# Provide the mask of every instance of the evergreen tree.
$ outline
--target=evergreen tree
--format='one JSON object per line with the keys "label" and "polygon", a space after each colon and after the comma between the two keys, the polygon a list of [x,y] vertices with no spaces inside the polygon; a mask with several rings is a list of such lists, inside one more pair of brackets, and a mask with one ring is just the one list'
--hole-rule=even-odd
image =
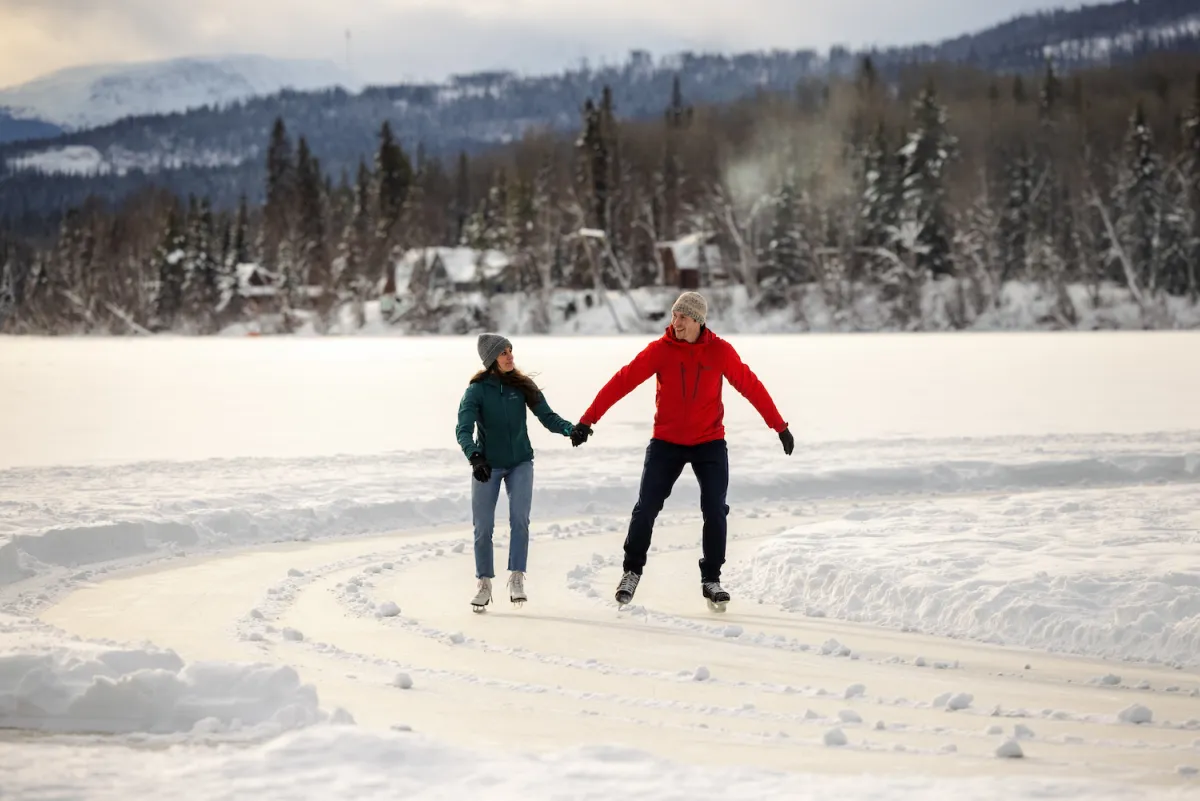
{"label": "evergreen tree", "polygon": [[681,189],[683,168],[679,150],[684,130],[690,125],[692,118],[692,107],[684,107],[679,76],[675,74],[672,85],[672,95],[670,105],[665,113],[666,127],[664,139],[664,148],[662,178],[662,219],[660,227],[660,239],[673,240],[678,234],[678,226],[681,210]]}
{"label": "evergreen tree", "polygon": [[901,178],[895,161],[891,156],[891,147],[884,124],[879,121],[862,157],[860,197],[857,221],[857,237],[858,247],[869,252],[866,258],[855,261],[868,267],[869,274],[885,266],[873,252],[880,248],[889,248],[893,246],[894,232],[899,221],[902,196],[900,190]]}
{"label": "evergreen tree", "polygon": [[187,244],[185,222],[177,204],[173,202],[169,209],[167,223],[155,256],[158,278],[155,300],[155,326],[161,330],[168,330],[174,327],[183,308],[185,279],[184,260],[186,256]]}
{"label": "evergreen tree", "polygon": [[2,252],[0,256],[0,330],[4,330],[5,323],[15,310],[17,305],[15,268],[13,258],[6,252]]}
{"label": "evergreen tree", "polygon": [[1045,124],[1052,124],[1055,120],[1063,92],[1061,82],[1054,70],[1052,63],[1048,61],[1046,66],[1038,100],[1038,111],[1040,120]]}
{"label": "evergreen tree", "polygon": [[413,180],[413,171],[410,161],[400,145],[395,139],[390,124],[385,121],[380,130],[380,143],[376,158],[376,172],[378,176],[378,214],[381,238],[390,239],[395,233],[395,229],[401,215],[404,203]]}
{"label": "evergreen tree", "polygon": [[453,220],[453,232],[452,241],[456,244],[463,244],[465,240],[465,230],[468,219],[471,213],[472,198],[470,188],[469,160],[466,152],[459,152],[455,176],[455,194],[452,208]]}
{"label": "evergreen tree", "polygon": [[266,199],[263,211],[262,239],[260,249],[260,262],[270,270],[286,269],[289,265],[280,263],[279,252],[281,246],[292,234],[296,184],[296,173],[291,144],[282,118],[277,118],[273,127],[267,153]]}
{"label": "evergreen tree", "polygon": [[350,221],[342,236],[341,253],[341,263],[338,273],[338,286],[344,291],[351,291],[356,298],[364,298],[369,290],[370,281],[365,270],[367,252],[370,244],[372,215],[372,200],[373,194],[372,175],[364,162],[360,161],[354,189],[354,199]]}
{"label": "evergreen tree", "polygon": [[775,198],[773,223],[762,269],[759,275],[759,285],[763,295],[761,301],[765,306],[780,305],[784,300],[787,286],[797,284],[810,279],[804,268],[804,243],[800,232],[799,205],[794,177],[789,175],[784,181]]}
{"label": "evergreen tree", "polygon": [[957,140],[947,129],[946,109],[937,102],[933,85],[931,81],[915,103],[913,113],[915,128],[903,150],[906,166],[903,181],[904,206],[901,223],[911,225],[916,232],[917,266],[928,271],[935,277],[952,274],[954,269],[949,255],[953,233],[945,205],[945,190],[946,174],[949,164],[957,155]]}
{"label": "evergreen tree", "polygon": [[189,215],[184,272],[186,307],[190,317],[200,322],[201,326],[206,329],[210,328],[220,296],[220,264],[216,256],[211,205],[207,198],[201,198],[196,202]]}
{"label": "evergreen tree", "polygon": [[1032,206],[1036,189],[1036,177],[1033,159],[1025,142],[1020,142],[1005,162],[1004,178],[1005,196],[998,228],[1000,240],[999,252],[1002,263],[1000,277],[1001,283],[1025,276],[1030,253],[1030,241],[1034,234],[1032,218]]}
{"label": "evergreen tree", "polygon": [[1185,151],[1182,162],[1184,191],[1187,197],[1187,206],[1190,234],[1190,246],[1188,250],[1187,293],[1193,301],[1200,299],[1200,72],[1195,79],[1194,99],[1184,125],[1184,143]]}
{"label": "evergreen tree", "polygon": [[243,193],[240,198],[237,213],[229,262],[226,266],[231,270],[240,264],[249,263],[251,259],[249,248],[250,243],[249,236],[249,211],[246,197]]}
{"label": "evergreen tree", "polygon": [[1115,206],[1119,211],[1116,230],[1124,250],[1132,264],[1140,287],[1153,292],[1157,288],[1161,265],[1160,239],[1164,208],[1163,176],[1164,172],[1162,161],[1155,147],[1152,133],[1147,123],[1143,106],[1139,102],[1131,119],[1126,141],[1126,159],[1117,188],[1118,195]]}
{"label": "evergreen tree", "polygon": [[330,284],[330,270],[325,229],[325,214],[323,196],[323,182],[319,162],[311,153],[305,138],[301,137],[298,144],[297,167],[298,230],[299,245],[298,264],[301,281],[305,285],[328,288]]}

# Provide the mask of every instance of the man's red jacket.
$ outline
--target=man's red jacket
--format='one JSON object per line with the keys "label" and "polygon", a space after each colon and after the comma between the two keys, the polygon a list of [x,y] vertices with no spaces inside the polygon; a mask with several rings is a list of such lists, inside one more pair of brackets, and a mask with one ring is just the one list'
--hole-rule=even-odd
{"label": "man's red jacket", "polygon": [[704,328],[695,344],[677,339],[670,326],[661,338],[652,342],[627,365],[617,372],[599,392],[580,420],[583,425],[592,426],[615,404],[651,376],[656,376],[656,410],[652,437],[679,445],[695,445],[724,438],[722,391],[724,378],[753,405],[771,429],[781,433],[787,426],[766,389],[729,343]]}

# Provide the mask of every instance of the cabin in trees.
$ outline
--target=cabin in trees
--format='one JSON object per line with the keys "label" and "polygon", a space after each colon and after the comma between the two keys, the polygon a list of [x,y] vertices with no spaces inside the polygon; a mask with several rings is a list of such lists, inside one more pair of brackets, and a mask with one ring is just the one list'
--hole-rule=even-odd
{"label": "cabin in trees", "polygon": [[657,247],[662,268],[661,285],[694,290],[702,285],[712,285],[727,279],[727,274],[716,235],[703,232],[695,232],[671,241],[657,243]]}
{"label": "cabin in trees", "polygon": [[439,290],[458,292],[484,291],[489,294],[511,292],[516,290],[515,272],[512,260],[505,254],[497,250],[482,250],[465,247],[427,247],[408,250],[395,266],[392,285],[383,287],[384,294],[400,295],[409,294],[417,295]]}

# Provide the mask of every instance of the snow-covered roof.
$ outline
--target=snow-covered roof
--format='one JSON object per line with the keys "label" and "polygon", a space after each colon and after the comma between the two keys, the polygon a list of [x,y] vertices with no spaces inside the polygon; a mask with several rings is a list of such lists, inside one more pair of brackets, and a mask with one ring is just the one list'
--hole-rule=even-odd
{"label": "snow-covered roof", "polygon": [[[235,268],[239,293],[244,297],[269,296],[276,294],[277,290],[275,284],[277,276],[257,263],[238,263]],[[259,277],[267,282],[262,285],[251,284],[251,280],[256,273]]]}
{"label": "snow-covered roof", "polygon": [[671,248],[678,269],[699,269],[701,265],[700,256],[702,246],[706,264],[711,267],[720,263],[720,250],[718,246],[704,243],[710,235],[703,233],[694,233],[679,238],[671,242],[663,243]]}
{"label": "snow-covered roof", "polygon": [[466,247],[429,247],[408,250],[396,267],[396,282],[398,288],[406,286],[416,265],[424,258],[427,266],[432,266],[436,258],[440,259],[449,279],[455,283],[468,283],[476,279],[476,265],[482,258],[482,272],[484,278],[493,278],[501,274],[511,263],[509,257],[500,251],[492,249],[482,251]]}

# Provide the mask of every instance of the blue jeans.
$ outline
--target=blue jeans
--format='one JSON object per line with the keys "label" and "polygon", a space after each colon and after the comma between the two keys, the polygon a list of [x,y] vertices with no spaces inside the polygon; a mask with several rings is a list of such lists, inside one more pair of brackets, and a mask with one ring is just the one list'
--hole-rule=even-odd
{"label": "blue jeans", "polygon": [[472,479],[472,510],[474,530],[474,550],[477,578],[494,578],[493,551],[493,536],[496,506],[499,498],[500,484],[504,482],[508,498],[510,523],[510,540],[508,566],[509,571],[526,572],[528,552],[530,513],[532,501],[534,471],[532,461],[526,461],[509,468],[494,469],[488,482],[480,482]]}

